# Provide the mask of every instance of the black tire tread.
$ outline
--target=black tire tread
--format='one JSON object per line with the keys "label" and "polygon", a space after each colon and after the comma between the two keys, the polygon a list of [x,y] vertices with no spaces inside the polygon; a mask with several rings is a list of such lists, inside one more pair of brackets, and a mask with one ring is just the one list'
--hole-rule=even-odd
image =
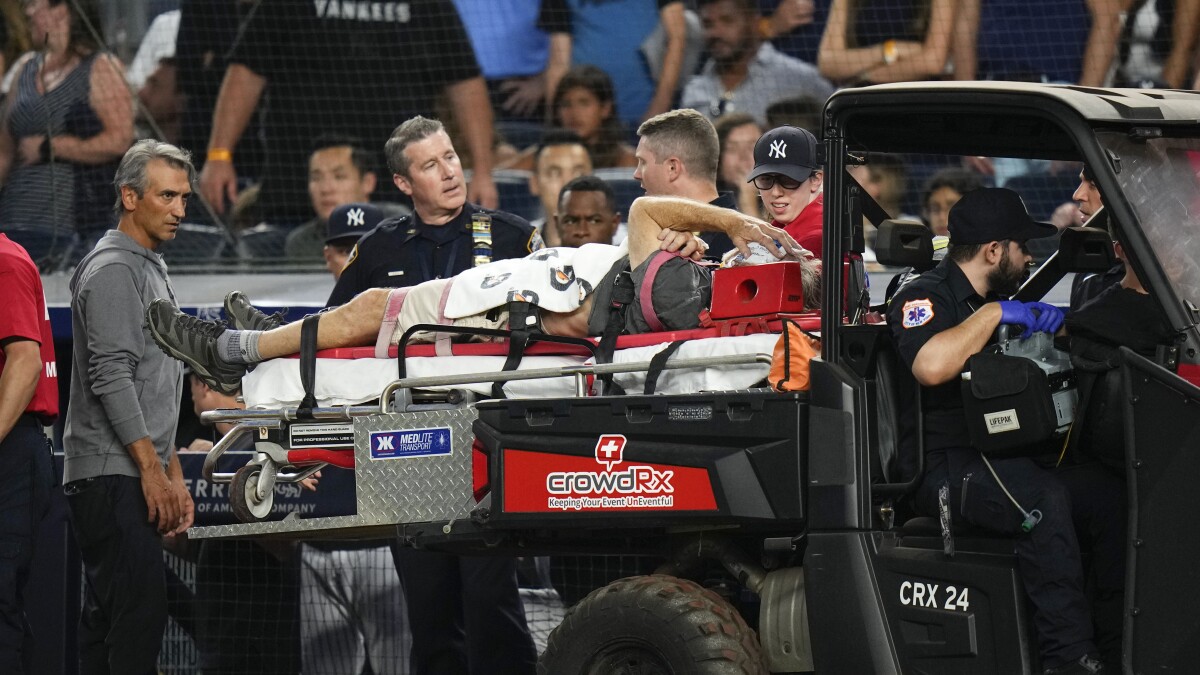
{"label": "black tire tread", "polygon": [[574,675],[580,649],[590,649],[603,633],[624,631],[631,634],[634,626],[650,622],[663,626],[662,637],[684,643],[687,652],[694,661],[689,664],[671,664],[678,672],[699,675],[766,675],[766,670],[757,636],[732,605],[715,593],[691,581],[665,575],[648,575],[621,579],[591,593],[568,611],[560,625],[552,632],[538,667],[538,675]]}

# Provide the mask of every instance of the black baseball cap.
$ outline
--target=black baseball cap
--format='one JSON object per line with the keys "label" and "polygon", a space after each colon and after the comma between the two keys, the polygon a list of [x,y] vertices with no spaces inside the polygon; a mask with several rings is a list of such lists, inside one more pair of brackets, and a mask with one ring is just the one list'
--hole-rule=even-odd
{"label": "black baseball cap", "polygon": [[1051,236],[1057,233],[1057,228],[1050,224],[1035,221],[1029,214],[1019,195],[1014,191],[1003,188],[981,188],[965,193],[949,212],[948,220],[951,245],[983,244],[995,241],[1012,240],[1022,242],[1032,239]]}
{"label": "black baseball cap", "polygon": [[331,212],[328,222],[326,243],[332,243],[339,240],[357,240],[377,225],[384,217],[383,212],[376,206],[366,203],[349,203],[337,207]]}
{"label": "black baseball cap", "polygon": [[754,151],[755,165],[748,178],[747,183],[764,174],[780,174],[801,182],[807,180],[820,166],[818,159],[818,143],[816,137],[807,130],[792,126],[782,126],[764,133],[755,144]]}

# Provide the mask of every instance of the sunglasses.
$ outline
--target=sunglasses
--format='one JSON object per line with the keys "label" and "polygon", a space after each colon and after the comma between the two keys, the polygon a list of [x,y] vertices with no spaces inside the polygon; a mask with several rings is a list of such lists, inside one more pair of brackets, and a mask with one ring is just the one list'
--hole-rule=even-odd
{"label": "sunglasses", "polygon": [[763,190],[770,190],[777,184],[782,188],[786,190],[793,190],[798,188],[804,181],[798,181],[789,177],[779,174],[766,174],[755,177],[752,181],[756,188]]}

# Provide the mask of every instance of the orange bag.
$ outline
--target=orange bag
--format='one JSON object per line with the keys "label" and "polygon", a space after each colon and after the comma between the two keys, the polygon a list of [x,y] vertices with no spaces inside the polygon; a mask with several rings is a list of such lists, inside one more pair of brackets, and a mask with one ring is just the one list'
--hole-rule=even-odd
{"label": "orange bag", "polygon": [[783,330],[774,349],[768,380],[773,389],[780,391],[801,391],[808,390],[810,386],[810,360],[819,355],[821,347],[819,339],[805,331],[794,321],[782,318]]}

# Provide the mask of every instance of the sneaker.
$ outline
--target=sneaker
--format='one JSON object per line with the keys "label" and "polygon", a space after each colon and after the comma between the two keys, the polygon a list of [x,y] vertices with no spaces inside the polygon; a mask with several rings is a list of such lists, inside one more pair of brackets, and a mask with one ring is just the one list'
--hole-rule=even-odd
{"label": "sneaker", "polygon": [[168,355],[184,362],[207,384],[215,391],[227,395],[236,395],[240,389],[241,379],[246,369],[243,365],[226,363],[217,357],[217,337],[227,329],[225,325],[215,321],[207,321],[183,313],[168,300],[159,298],[151,302],[146,313],[147,326],[157,345]]}
{"label": "sneaker", "polygon": [[1056,668],[1049,668],[1045,669],[1043,675],[1092,675],[1106,672],[1104,664],[1096,655],[1090,654],[1085,654],[1076,661]]}
{"label": "sneaker", "polygon": [[230,327],[236,330],[243,330],[264,331],[271,330],[285,323],[285,311],[281,310],[269,316],[252,305],[246,295],[239,291],[232,291],[224,298],[224,308],[227,322]]}

